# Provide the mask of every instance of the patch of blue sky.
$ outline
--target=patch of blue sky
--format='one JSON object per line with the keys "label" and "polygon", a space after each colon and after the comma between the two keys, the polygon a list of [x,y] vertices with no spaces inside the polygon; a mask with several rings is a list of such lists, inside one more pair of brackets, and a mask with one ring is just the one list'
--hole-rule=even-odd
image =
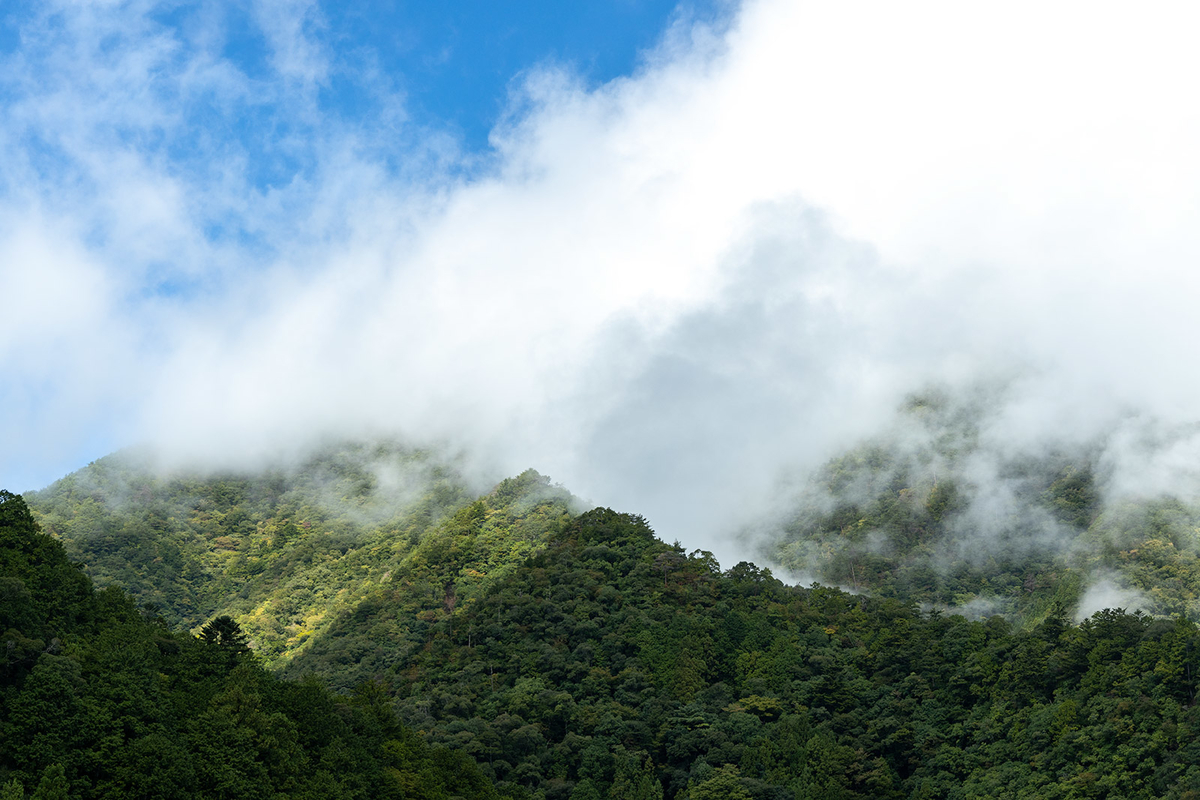
{"label": "patch of blue sky", "polygon": [[138,293],[139,299],[193,300],[211,281],[204,277],[193,275],[189,276],[179,275],[174,269],[173,265],[163,264],[159,265],[151,265],[148,269],[151,279],[142,285]]}
{"label": "patch of blue sky", "polygon": [[19,443],[23,456],[20,464],[0,464],[0,488],[20,493],[43,488],[69,473],[128,444],[118,429],[128,420],[128,411],[118,402],[97,402],[88,407],[70,414],[69,436],[43,441],[38,440],[35,432],[55,428],[55,421],[60,420],[65,405],[71,405],[69,383],[60,376],[55,375],[41,380],[25,380],[20,383],[0,382],[0,408],[4,408],[6,414],[29,423],[26,430],[14,431],[12,439]]}
{"label": "patch of blue sky", "polygon": [[[635,71],[645,52],[656,45],[675,14],[691,19],[716,20],[732,12],[728,0],[695,0],[680,7],[672,0],[623,0],[571,3],[537,0],[519,5],[469,0],[438,4],[393,0],[366,4],[325,4],[300,27],[317,82],[307,87],[278,72],[279,62],[259,18],[239,4],[208,6],[175,5],[155,18],[186,48],[214,47],[213,54],[238,72],[243,92],[223,93],[206,86],[182,99],[182,123],[170,134],[162,152],[171,169],[201,180],[234,166],[252,190],[267,192],[312,179],[329,157],[329,142],[352,140],[375,165],[401,179],[436,161],[444,177],[460,178],[489,163],[488,134],[504,114],[513,82],[532,67],[548,63],[566,68],[591,87]],[[208,232],[223,238],[239,235],[235,225],[221,221]],[[442,137],[458,157],[439,161],[445,150],[430,150],[430,142]],[[131,132],[149,146],[148,132]]]}
{"label": "patch of blue sky", "polygon": [[15,12],[10,10],[0,15],[0,56],[9,55],[17,51],[21,42],[20,31]]}
{"label": "patch of blue sky", "polygon": [[28,19],[36,17],[42,13],[43,4],[29,0],[8,0],[0,5],[0,55],[5,55],[13,53],[20,49],[23,39],[23,25]]}
{"label": "patch of blue sky", "polygon": [[[565,67],[591,86],[634,72],[644,52],[656,44],[674,15],[713,19],[732,12],[730,0],[690,0],[678,8],[675,0],[590,0],[568,3],[538,0],[517,4],[464,0],[448,3],[381,0],[365,4],[324,3],[287,35],[299,38],[281,45],[262,15],[243,3],[162,3],[139,21],[122,26],[109,19],[97,46],[100,62],[116,63],[121,51],[156,37],[148,96],[160,105],[158,113],[104,121],[90,135],[114,138],[120,147],[163,160],[169,171],[203,180],[235,166],[250,186],[263,192],[309,178],[321,165],[328,143],[348,131],[385,168],[403,172],[433,134],[455,141],[462,157],[457,166],[484,163],[489,133],[504,114],[512,82],[533,66],[549,63]],[[9,49],[19,47],[21,22],[34,25],[26,66],[63,54],[53,14],[20,0],[6,13]],[[29,143],[42,175],[58,170],[51,142]],[[217,64],[232,70],[233,83],[186,76],[190,69]],[[310,68],[316,85],[308,85],[284,68],[276,48],[297,45],[302,63],[294,64],[295,52],[282,57],[303,74]]]}
{"label": "patch of blue sky", "polygon": [[52,132],[35,127],[31,127],[16,131],[9,143],[16,145],[18,152],[10,156],[20,160],[19,166],[10,163],[7,169],[0,171],[0,175],[15,174],[21,186],[4,187],[9,191],[20,191],[34,188],[25,183],[31,178],[37,180],[37,185],[57,191],[64,187],[71,187],[76,192],[89,194],[97,189],[95,184],[60,138]]}
{"label": "patch of blue sky", "polygon": [[235,64],[244,75],[252,80],[272,80],[276,77],[272,60],[272,50],[264,32],[249,10],[249,4],[234,3],[226,6],[222,32],[224,39],[220,55]]}
{"label": "patch of blue sky", "polygon": [[331,43],[340,53],[370,52],[384,71],[397,77],[412,116],[440,123],[459,136],[467,151],[486,149],[489,132],[503,114],[511,81],[532,67],[545,62],[565,66],[591,86],[634,72],[645,52],[656,45],[676,12],[692,19],[716,20],[731,13],[732,3],[721,0],[696,0],[679,5],[675,0],[582,0],[578,2],[531,0],[518,4],[479,0],[461,0],[451,3],[428,3],[417,0],[392,0],[368,5],[341,4],[324,7]]}

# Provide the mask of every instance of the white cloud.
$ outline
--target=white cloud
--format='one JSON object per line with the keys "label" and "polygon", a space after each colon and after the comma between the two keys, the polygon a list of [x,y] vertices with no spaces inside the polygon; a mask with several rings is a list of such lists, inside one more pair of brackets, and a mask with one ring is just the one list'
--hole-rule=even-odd
{"label": "white cloud", "polygon": [[[721,550],[719,535],[747,503],[769,493],[781,468],[810,464],[882,421],[902,392],[927,381],[1023,374],[1002,419],[1014,442],[1092,433],[1128,406],[1173,423],[1194,417],[1200,386],[1188,366],[1196,331],[1200,115],[1187,80],[1200,71],[1186,3],[1129,11],[1100,4],[812,3],[747,1],[726,31],[678,28],[635,75],[589,91],[550,68],[527,75],[517,114],[495,132],[492,169],[469,178],[437,171],[455,148],[378,134],[403,117],[392,98],[367,120],[314,119],[314,92],[338,58],[309,4],[262,4],[260,18],[273,50],[274,77],[251,79],[220,56],[220,22],[200,18],[185,34],[152,24],[140,5],[68,7],[63,30],[38,23],[38,44],[14,57],[19,113],[0,130],[7,200],[42,197],[60,237],[46,245],[44,287],[81,268],[63,300],[87,313],[20,323],[22,340],[47,363],[75,363],[51,342],[125,349],[120,381],[72,382],[60,391],[88,406],[120,406],[123,423],[186,454],[252,453],[317,434],[397,428],[416,436],[458,436],[493,454],[500,470],[536,466],[596,501],[647,514],[666,537]],[[250,136],[293,122],[277,151],[300,164],[287,182],[256,183],[255,146],[218,130],[243,111],[268,117]],[[39,167],[35,134],[66,149],[61,176]],[[136,298],[163,274],[199,285],[179,296]],[[50,417],[28,417],[29,441],[57,438]],[[1,364],[19,385],[36,380],[37,371],[10,356]],[[0,269],[9,282],[21,267],[7,259]],[[103,32],[120,36],[115,49],[101,47]],[[28,451],[8,447],[6,463]]]}
{"label": "white cloud", "polygon": [[1145,596],[1137,590],[1121,585],[1117,579],[1112,576],[1099,576],[1089,586],[1080,599],[1075,615],[1076,622],[1081,622],[1098,612],[1110,609],[1115,610],[1119,609],[1132,613],[1143,609],[1149,605]]}

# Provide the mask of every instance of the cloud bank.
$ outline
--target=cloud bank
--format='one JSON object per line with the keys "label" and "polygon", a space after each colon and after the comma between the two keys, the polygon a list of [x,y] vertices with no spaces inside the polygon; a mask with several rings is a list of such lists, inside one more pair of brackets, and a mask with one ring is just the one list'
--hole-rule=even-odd
{"label": "cloud bank", "polygon": [[[181,461],[245,464],[323,437],[388,432],[470,446],[499,475],[534,466],[590,500],[647,515],[663,537],[714,550],[724,563],[741,557],[722,536],[789,471],[804,470],[885,423],[905,393],[930,384],[1012,381],[1000,419],[1012,448],[1063,438],[1083,441],[1131,414],[1154,431],[1179,431],[1200,409],[1200,378],[1190,366],[1200,323],[1192,308],[1200,279],[1200,110],[1188,83],[1200,68],[1188,3],[1130,11],[1082,3],[1012,3],[986,10],[955,3],[817,3],[747,0],[717,26],[676,22],[633,75],[595,87],[550,66],[520,75],[488,154],[463,153],[451,139],[406,117],[402,90],[341,42],[324,39],[319,4],[259,1],[245,23],[226,5],[178,11],[147,1],[36,6],[0,66],[0,274],[8,301],[0,323],[0,399],[9,422],[0,454],[4,480],[49,482],[79,453],[150,440]],[[1200,439],[1167,435],[1169,447],[1127,441],[1127,487],[1148,475],[1189,487]],[[253,68],[227,54],[239,24],[256,25],[264,57]],[[326,99],[341,84],[355,86],[355,111]]]}

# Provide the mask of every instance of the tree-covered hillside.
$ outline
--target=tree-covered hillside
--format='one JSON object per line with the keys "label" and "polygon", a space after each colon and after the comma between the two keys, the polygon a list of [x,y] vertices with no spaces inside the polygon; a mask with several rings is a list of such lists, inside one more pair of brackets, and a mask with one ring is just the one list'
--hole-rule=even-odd
{"label": "tree-covered hillside", "polygon": [[252,472],[213,474],[178,472],[160,475],[150,458],[127,452],[106,457],[27,498],[43,530],[60,539],[69,554],[99,586],[118,585],[128,590],[139,603],[153,606],[170,624],[193,628],[221,613],[237,618],[266,664],[282,663],[308,644],[340,610],[351,607],[372,587],[385,581],[416,547],[424,533],[475,496],[450,460],[385,441],[371,444],[350,443],[322,450],[298,465]]}
{"label": "tree-covered hillside", "polygon": [[876,438],[832,460],[798,491],[784,514],[766,524],[768,535],[757,533],[761,560],[808,579],[980,617],[999,614],[1033,626],[1054,608],[1081,609],[1083,615],[1107,606],[1138,607],[1154,614],[1182,614],[1200,620],[1200,506],[1169,494],[1135,496],[1114,492],[1101,444],[1047,447],[1036,451],[1004,448],[986,408],[934,394],[911,399],[890,434]]}
{"label": "tree-covered hillside", "polygon": [[[982,621],[919,611],[912,603],[847,594],[837,589],[788,587],[747,562],[722,572],[710,554],[660,542],[641,518],[598,508],[571,520],[524,564],[465,603],[430,609],[382,673],[406,721],[434,741],[471,755],[500,787],[526,787],[537,796],[575,800],[587,798],[1005,798],[1032,797],[1184,798],[1200,793],[1200,709],[1195,704],[1200,672],[1200,632],[1193,623],[1109,610],[1073,626],[1060,609],[1026,632],[997,617]],[[401,612],[381,598],[355,616],[359,634]],[[331,677],[340,666],[327,661],[322,667]]]}
{"label": "tree-covered hillside", "polygon": [[262,668],[235,623],[225,616],[210,622],[199,637],[173,631],[162,618],[138,608],[128,595],[115,587],[94,591],[89,579],[69,561],[60,543],[40,532],[21,497],[0,491],[0,795],[5,800],[76,798],[264,798],[389,798],[419,800],[499,796],[466,754],[429,744],[400,724],[382,691],[365,683],[350,697],[335,696],[315,681],[283,682]]}
{"label": "tree-covered hillside", "polygon": [[[399,570],[336,618],[289,666],[315,673],[301,683],[282,683],[261,670],[232,619],[215,619],[199,638],[177,634],[114,588],[96,594],[51,538],[32,533],[32,518],[13,512],[24,539],[57,556],[6,562],[5,780],[66,782],[83,796],[193,796],[298,796],[318,785],[351,795],[378,780],[389,791],[439,797],[412,781],[446,786],[446,769],[476,779],[461,795],[583,800],[587,798],[800,798],[1191,797],[1200,792],[1198,686],[1200,633],[1192,623],[1109,610],[1074,626],[1060,607],[1027,631],[994,616],[984,622],[919,610],[913,602],[849,594],[836,589],[788,587],[748,562],[722,572],[710,554],[664,544],[639,517],[599,509],[574,517],[542,477],[528,472],[450,515],[425,533]],[[52,665],[57,671],[43,711],[28,711]],[[179,784],[165,795],[150,787],[162,763]],[[347,755],[348,741],[377,742],[370,754]],[[347,688],[346,701],[325,694],[319,679]],[[415,739],[388,721],[393,710],[417,733]],[[202,749],[214,735],[229,747]],[[350,727],[328,734],[331,717]]]}
{"label": "tree-covered hillside", "polygon": [[[112,455],[28,497],[35,516],[99,585],[122,585],[142,604],[153,604],[170,623],[194,629],[220,613],[236,618],[264,662],[296,676],[311,668],[333,676],[344,689],[387,662],[442,603],[457,602],[531,553],[575,508],[569,494],[532,472],[481,496],[465,482],[450,459],[390,442],[342,444],[317,453],[297,466],[237,474],[159,476],[150,462],[129,454]],[[829,462],[794,498],[787,513],[756,529],[753,542],[760,560],[804,583],[815,581],[978,618],[998,614],[1029,627],[1060,606],[1083,617],[1102,607],[1139,607],[1150,613],[1200,616],[1200,508],[1170,496],[1106,498],[1104,466],[1097,447],[1048,448],[1040,452],[997,451],[984,433],[990,420],[984,407],[933,393],[910,400],[891,434],[866,443]],[[368,639],[357,630],[365,609],[393,608]],[[345,668],[325,669],[327,660]]]}
{"label": "tree-covered hillside", "polygon": [[[119,598],[132,633],[104,621],[95,634],[114,644],[149,626],[193,662],[252,635],[257,654],[238,647],[230,675],[253,674],[258,698],[291,697],[305,687],[349,721],[364,702],[380,720],[395,712],[408,728],[346,733],[405,743],[432,774],[457,758],[475,783],[462,796],[504,796],[536,800],[756,798],[1199,798],[1200,636],[1192,615],[1197,516],[1178,500],[1106,503],[1099,463],[1084,450],[998,460],[978,441],[977,417],[934,403],[913,403],[917,434],[864,447],[830,463],[770,551],[783,562],[858,590],[789,586],[749,562],[722,570],[710,553],[661,542],[642,518],[601,508],[579,514],[570,495],[531,470],[473,498],[452,470],[397,447],[386,458],[411,459],[430,477],[397,501],[370,480],[369,458],[324,455],[290,475],[157,478],[134,465],[102,462],[34,497],[37,513],[75,554],[100,559],[85,571],[63,566],[46,585],[66,598],[92,596],[84,571],[133,580],[146,604],[139,611],[115,588],[94,596]],[[29,582],[7,585],[8,651],[29,668],[50,652],[46,631],[21,616]],[[1072,624],[1079,602],[1096,589],[1097,575],[1140,588],[1156,615],[1108,609]],[[196,637],[171,633],[160,606],[190,625],[225,614]],[[27,786],[52,765],[5,767]],[[213,708],[227,684],[192,690]],[[362,770],[416,770],[371,756]],[[149,660],[144,668],[171,677],[174,662]],[[258,666],[264,658],[294,684],[271,678]],[[322,754],[301,773],[318,782]],[[301,701],[284,714],[301,730]],[[168,729],[184,743],[190,729]]]}
{"label": "tree-covered hillside", "polygon": [[502,482],[490,492],[463,507],[430,530],[399,560],[384,583],[366,586],[355,604],[338,610],[324,630],[284,668],[284,673],[296,677],[315,672],[335,688],[346,689],[389,672],[397,662],[425,646],[430,627],[447,615],[460,614],[491,586],[506,580],[525,568],[526,558],[542,549],[550,538],[571,523],[573,498],[564,490],[551,486],[548,479],[531,470]]}

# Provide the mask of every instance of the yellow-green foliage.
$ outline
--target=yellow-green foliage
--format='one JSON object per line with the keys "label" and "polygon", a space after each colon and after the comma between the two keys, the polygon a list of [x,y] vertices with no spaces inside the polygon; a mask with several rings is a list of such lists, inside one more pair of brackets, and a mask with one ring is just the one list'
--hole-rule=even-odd
{"label": "yellow-green foliage", "polygon": [[339,687],[348,687],[377,674],[422,639],[428,626],[461,617],[489,585],[508,576],[544,545],[550,535],[562,529],[571,519],[572,496],[530,469],[519,476],[501,482],[492,492],[461,508],[426,533],[414,547],[397,558],[389,568],[387,580],[373,583],[331,609],[328,627],[296,650],[295,660],[287,666],[288,674],[316,673]]}
{"label": "yellow-green foliage", "polygon": [[160,474],[134,454],[118,454],[101,460],[28,498],[41,527],[62,541],[71,557],[82,562],[97,585],[119,585],[169,621],[194,630],[212,617],[227,613],[243,625],[259,655],[270,665],[281,665],[305,648],[340,612],[350,608],[390,578],[434,525],[470,500],[471,493],[448,458],[386,442],[372,444],[352,443],[323,451],[299,466],[248,474]]}
{"label": "yellow-green foliage", "polygon": [[[399,722],[383,690],[366,684],[349,697],[335,696],[315,681],[283,682],[263,669],[234,621],[219,617],[198,637],[168,629],[159,618],[147,618],[122,591],[112,587],[98,592],[68,560],[61,544],[40,532],[21,497],[0,491],[0,657],[0,799],[23,800],[29,786],[31,798],[219,798],[398,799],[500,798],[471,758],[443,747],[431,747]],[[19,646],[36,640],[34,649]]]}

